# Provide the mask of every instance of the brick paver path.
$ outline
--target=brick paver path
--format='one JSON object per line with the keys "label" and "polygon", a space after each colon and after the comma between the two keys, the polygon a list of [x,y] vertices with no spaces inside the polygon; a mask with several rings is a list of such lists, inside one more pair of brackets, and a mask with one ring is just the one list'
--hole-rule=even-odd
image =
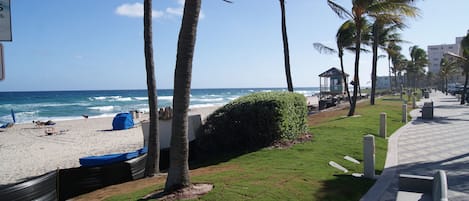
{"label": "brick paver path", "polygon": [[417,105],[421,106],[425,102],[434,101],[434,120],[425,120],[421,119],[420,109],[414,110],[410,113],[413,119],[404,129],[399,129],[398,148],[398,160],[397,173],[391,185],[381,200],[394,200],[397,187],[397,174],[409,174],[431,176],[438,170],[445,170],[447,174],[449,200],[453,201],[462,200],[469,200],[469,106],[461,105],[455,96],[447,96],[440,92],[433,92],[429,99],[424,99]]}

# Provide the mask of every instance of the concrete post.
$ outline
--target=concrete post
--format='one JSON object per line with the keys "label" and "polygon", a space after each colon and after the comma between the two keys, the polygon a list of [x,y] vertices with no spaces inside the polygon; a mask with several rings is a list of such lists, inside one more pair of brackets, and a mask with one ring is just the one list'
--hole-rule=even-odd
{"label": "concrete post", "polygon": [[386,122],[387,118],[387,114],[383,112],[383,113],[380,114],[380,128],[379,133],[380,137],[385,138],[386,140],[387,134],[387,127]]}
{"label": "concrete post", "polygon": [[412,108],[415,109],[416,107],[416,98],[413,94],[412,99]]}
{"label": "concrete post", "polygon": [[366,135],[363,137],[363,141],[364,167],[364,176],[365,178],[374,179],[375,177],[375,141],[374,136],[369,134],[370,135]]}
{"label": "concrete post", "polygon": [[402,121],[403,123],[407,123],[407,104],[403,104],[402,107]]}

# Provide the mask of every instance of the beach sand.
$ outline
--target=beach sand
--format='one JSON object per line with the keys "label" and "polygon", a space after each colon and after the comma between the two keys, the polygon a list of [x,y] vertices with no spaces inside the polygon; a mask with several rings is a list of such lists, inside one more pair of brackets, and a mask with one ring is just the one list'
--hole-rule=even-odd
{"label": "beach sand", "polygon": [[[40,175],[58,168],[65,168],[80,167],[79,158],[94,155],[99,155],[134,151],[141,148],[143,144],[143,134],[140,121],[148,119],[148,114],[142,117],[134,120],[136,126],[132,129],[112,131],[112,117],[102,118],[94,118],[75,120],[57,121],[55,126],[39,127],[32,123],[15,125],[0,132],[0,185],[18,182],[26,178]],[[194,108],[190,110],[189,115],[200,114],[203,120],[220,106],[208,107]],[[57,134],[49,135],[45,134],[47,129],[53,129]]]}

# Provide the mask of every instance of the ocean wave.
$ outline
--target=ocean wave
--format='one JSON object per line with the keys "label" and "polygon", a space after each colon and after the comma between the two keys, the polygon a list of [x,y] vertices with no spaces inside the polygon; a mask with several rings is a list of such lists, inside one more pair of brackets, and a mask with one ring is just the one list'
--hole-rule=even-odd
{"label": "ocean wave", "polygon": [[114,110],[114,106],[97,106],[93,107],[89,107],[87,108],[91,110],[106,111],[110,111]]}
{"label": "ocean wave", "polygon": [[192,99],[191,100],[191,101],[206,102],[220,102],[225,100],[222,98],[194,98]]}
{"label": "ocean wave", "polygon": [[220,106],[225,105],[220,103],[212,104],[208,104],[208,103],[206,104],[200,104],[190,105],[189,108],[200,108],[209,107]]}
{"label": "ocean wave", "polygon": [[134,99],[139,100],[148,100],[148,97],[134,97]]}
{"label": "ocean wave", "polygon": [[173,96],[158,96],[158,99],[161,100],[172,100],[173,98]]}
{"label": "ocean wave", "polygon": [[132,98],[130,97],[119,97],[121,98],[116,98],[115,101],[123,102],[132,101]]}

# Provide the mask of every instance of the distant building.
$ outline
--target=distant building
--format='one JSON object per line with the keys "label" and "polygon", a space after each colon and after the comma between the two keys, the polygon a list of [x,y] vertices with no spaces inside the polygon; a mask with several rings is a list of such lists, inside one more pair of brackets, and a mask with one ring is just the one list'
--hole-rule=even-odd
{"label": "distant building", "polygon": [[[405,78],[405,76],[399,77],[396,80],[395,76],[377,76],[376,85],[376,89],[390,89],[391,87],[391,81],[393,85],[393,87],[397,86],[399,87],[402,82],[403,84],[404,80],[401,80]],[[397,80],[398,84],[394,84]]]}
{"label": "distant building", "polygon": [[376,88],[379,89],[390,89],[391,81],[389,80],[394,78],[393,77],[385,76],[377,76],[376,84]]}
{"label": "distant building", "polygon": [[429,65],[428,63],[428,68],[429,72],[431,72],[435,74],[438,74],[440,70],[441,66],[440,65],[441,60],[446,52],[450,52],[461,55],[460,46],[461,42],[463,38],[464,37],[457,37],[456,39],[456,43],[454,44],[431,45],[427,47],[428,59]]}

